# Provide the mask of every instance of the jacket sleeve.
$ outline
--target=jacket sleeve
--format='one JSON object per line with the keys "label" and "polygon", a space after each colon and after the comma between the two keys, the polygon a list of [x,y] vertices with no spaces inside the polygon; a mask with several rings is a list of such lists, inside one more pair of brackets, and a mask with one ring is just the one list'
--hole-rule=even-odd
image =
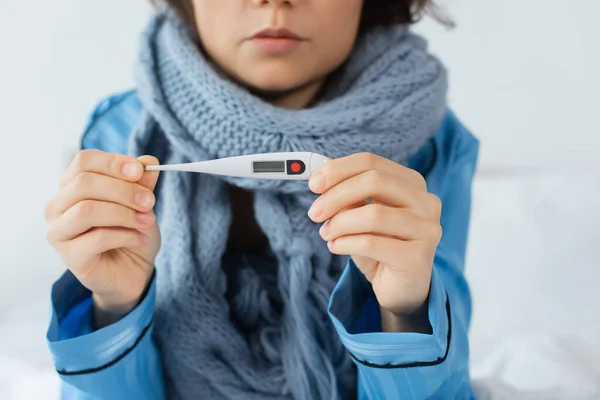
{"label": "jacket sleeve", "polygon": [[399,398],[404,399],[473,399],[468,370],[469,349],[467,334],[471,312],[471,301],[470,292],[463,273],[470,213],[471,187],[478,151],[478,141],[470,135],[464,135],[462,142],[453,145],[452,156],[442,162],[443,173],[437,172],[439,184],[432,184],[443,203],[442,221],[443,237],[437,249],[433,269],[428,306],[429,319],[433,334],[382,332],[379,306],[369,283],[350,258],[330,300],[329,313],[342,342],[352,357],[358,369],[358,398],[371,400]]}
{"label": "jacket sleeve", "polygon": [[145,296],[139,305],[122,319],[111,325],[95,331],[92,328],[93,311],[91,293],[77,281],[73,274],[68,271],[53,285],[51,297],[51,315],[47,338],[50,351],[57,371],[62,381],[61,400],[133,399],[156,400],[165,398],[160,356],[152,337],[154,305],[155,299],[155,277]]}
{"label": "jacket sleeve", "polygon": [[[67,271],[52,287],[50,324],[47,333],[47,341],[57,371],[62,381],[61,400],[97,400],[101,399],[154,400],[164,399],[165,395],[161,359],[156,345],[152,337],[156,279],[156,275],[139,305],[118,322],[98,330],[92,328],[93,310],[91,293],[81,285],[71,272]],[[117,153],[126,153],[128,137],[139,116],[140,108],[134,92],[130,91],[109,97],[98,105],[88,120],[82,140],[82,149],[94,148]]]}

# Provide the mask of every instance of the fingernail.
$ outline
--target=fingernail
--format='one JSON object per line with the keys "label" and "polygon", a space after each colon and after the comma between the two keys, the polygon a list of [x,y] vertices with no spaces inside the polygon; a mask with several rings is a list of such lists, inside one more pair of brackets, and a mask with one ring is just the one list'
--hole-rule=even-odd
{"label": "fingernail", "polygon": [[123,175],[130,178],[134,178],[138,176],[138,175],[141,171],[141,165],[137,163],[133,163],[129,162],[131,163],[127,163],[122,166],[122,171]]}
{"label": "fingernail", "polygon": [[319,231],[319,232],[321,236],[326,241],[329,233],[329,221],[331,220],[327,220],[321,227]]}
{"label": "fingernail", "polygon": [[153,206],[154,201],[153,197],[150,193],[143,191],[139,191],[135,196],[135,202],[140,206],[145,208],[149,208]]}
{"label": "fingernail", "polygon": [[321,215],[323,211],[323,207],[321,197],[319,197],[311,206],[308,212],[309,217],[313,219],[317,218]]}
{"label": "fingernail", "polygon": [[154,222],[155,217],[154,213],[149,212],[147,213],[136,213],[136,218],[139,222],[146,223],[150,223]]}
{"label": "fingernail", "polygon": [[317,172],[315,175],[311,176],[310,180],[309,181],[309,188],[313,191],[318,191],[322,189],[325,185],[325,179],[324,175],[320,172]]}

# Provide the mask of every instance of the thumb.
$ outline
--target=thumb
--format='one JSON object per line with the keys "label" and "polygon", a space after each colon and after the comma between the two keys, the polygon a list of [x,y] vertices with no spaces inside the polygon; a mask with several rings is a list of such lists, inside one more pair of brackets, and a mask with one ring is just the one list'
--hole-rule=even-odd
{"label": "thumb", "polygon": [[[156,185],[159,175],[159,171],[144,171],[143,175],[137,183],[153,191]],[[159,165],[159,160],[155,157],[146,155],[138,158],[138,159],[144,166],[149,165]]]}

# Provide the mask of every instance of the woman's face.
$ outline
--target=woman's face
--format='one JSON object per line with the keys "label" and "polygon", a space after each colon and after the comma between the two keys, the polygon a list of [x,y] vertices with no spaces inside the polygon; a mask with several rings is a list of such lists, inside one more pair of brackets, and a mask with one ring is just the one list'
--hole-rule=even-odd
{"label": "woman's face", "polygon": [[357,35],[363,0],[192,0],[199,36],[204,49],[214,62],[235,79],[256,90],[267,93],[281,93],[290,92],[322,82],[326,76],[345,61],[352,49]]}

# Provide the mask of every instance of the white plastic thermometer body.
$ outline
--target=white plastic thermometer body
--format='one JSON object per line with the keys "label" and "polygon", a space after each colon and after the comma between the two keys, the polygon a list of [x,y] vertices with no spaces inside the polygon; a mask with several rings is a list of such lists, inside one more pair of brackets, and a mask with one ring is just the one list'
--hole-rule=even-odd
{"label": "white plastic thermometer body", "polygon": [[268,153],[238,156],[198,162],[179,164],[146,166],[145,170],[193,172],[236,177],[265,179],[288,180],[306,180],[322,166],[327,162],[328,158],[320,154],[309,152],[282,152],[280,153]]}

